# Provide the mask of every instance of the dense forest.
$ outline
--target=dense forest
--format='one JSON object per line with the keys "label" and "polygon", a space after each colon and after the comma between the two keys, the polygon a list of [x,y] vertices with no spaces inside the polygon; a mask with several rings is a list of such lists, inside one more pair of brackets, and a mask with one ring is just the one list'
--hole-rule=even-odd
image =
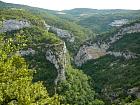
{"label": "dense forest", "polygon": [[[0,105],[140,105],[140,32],[140,10],[100,10],[85,8],[78,8],[70,10],[56,11],[15,4],[5,3],[0,1]],[[63,13],[65,14],[59,14],[59,12]]]}

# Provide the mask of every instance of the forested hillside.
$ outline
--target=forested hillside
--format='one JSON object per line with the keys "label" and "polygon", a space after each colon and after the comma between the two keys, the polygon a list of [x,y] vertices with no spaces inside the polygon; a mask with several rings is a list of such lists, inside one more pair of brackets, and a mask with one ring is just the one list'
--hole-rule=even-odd
{"label": "forested hillside", "polygon": [[122,20],[123,22],[123,19],[129,21],[127,22],[136,21],[134,20],[139,19],[140,15],[140,11],[138,10],[123,10],[119,9],[115,10],[100,10],[96,9],[82,8],[78,8],[70,10],[65,10],[61,12],[67,13],[65,15],[69,14],[73,16],[73,18],[76,22],[78,24],[86,28],[90,29],[95,33],[97,34],[104,33],[114,30],[117,27],[112,27],[110,24],[116,20]]}
{"label": "forested hillside", "polygon": [[136,10],[100,10],[84,8],[78,8],[70,10],[56,11],[26,6],[27,5],[22,5],[6,3],[0,1],[0,105],[140,105],[140,39],[140,11]]}
{"label": "forested hillside", "polygon": [[[98,103],[102,105],[104,103],[96,98],[94,89],[90,86],[89,77],[80,70],[75,69],[71,66],[69,58],[70,57],[65,45],[65,42],[61,40],[58,36],[48,31],[45,22],[41,17],[33,15],[25,10],[14,9],[5,9],[0,11],[1,28],[0,29],[2,39],[1,43],[3,43],[3,47],[1,47],[1,56],[5,58],[1,58],[1,65],[5,65],[5,66],[2,66],[1,77],[5,79],[5,81],[1,81],[1,88],[1,99],[0,104],[17,104],[26,105],[34,103],[43,105],[48,104],[52,105],[67,104],[91,104]],[[24,91],[27,91],[28,95],[23,97],[24,93],[25,94]],[[26,82],[22,82],[22,77],[24,80],[24,74]],[[15,87],[17,83],[20,87]],[[22,72],[17,74],[16,78],[16,72]],[[36,95],[33,93],[37,90]],[[29,71],[32,73],[25,73]],[[11,80],[10,78],[8,75],[11,75]],[[7,89],[6,93],[3,91]],[[10,68],[6,68],[6,64],[8,67]],[[21,81],[15,81],[20,79]],[[33,84],[38,84],[34,86]],[[16,90],[19,88],[21,90]],[[62,51],[66,50],[66,52]],[[15,75],[13,79],[13,75]],[[29,87],[33,87],[33,89],[31,88]],[[35,97],[31,95],[33,94]],[[27,86],[28,88],[24,87]],[[15,91],[16,93],[12,92]]]}
{"label": "forested hillside", "polygon": [[[134,91],[134,89],[139,88],[140,82],[140,60],[139,49],[140,36],[139,38],[140,33],[132,33],[134,34],[129,34],[117,42],[113,44],[109,50],[113,52],[115,52],[111,55],[106,55],[98,59],[94,60],[90,60],[85,63],[81,68],[84,72],[92,77],[95,82],[95,88],[99,93],[99,97],[106,97],[105,100],[106,101],[111,101],[117,104],[120,101],[130,102],[136,98],[138,98],[137,93],[139,90]],[[126,58],[122,56],[119,55],[122,54],[118,52],[129,52],[134,52],[132,53],[138,54],[136,58]],[[123,56],[128,56],[126,55],[125,55]]]}

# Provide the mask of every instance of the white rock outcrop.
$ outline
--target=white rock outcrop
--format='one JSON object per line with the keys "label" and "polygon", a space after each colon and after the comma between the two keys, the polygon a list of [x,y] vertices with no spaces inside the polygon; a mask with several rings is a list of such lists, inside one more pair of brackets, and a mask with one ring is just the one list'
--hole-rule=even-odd
{"label": "white rock outcrop", "polygon": [[123,25],[128,23],[128,19],[122,19],[118,20],[115,20],[109,24],[110,26],[114,27],[118,27],[123,26]]}
{"label": "white rock outcrop", "polygon": [[2,21],[2,26],[0,28],[0,33],[11,31],[21,29],[26,27],[30,27],[31,26],[30,22],[26,21],[28,20],[21,19],[23,20],[19,20],[9,19],[11,20],[6,20]]}
{"label": "white rock outcrop", "polygon": [[87,60],[96,59],[102,56],[106,55],[106,50],[105,49],[101,49],[95,45],[96,46],[88,46],[84,45],[81,47],[80,48],[79,52],[78,52],[76,57],[75,58],[75,64],[78,66],[80,66],[86,62]]}
{"label": "white rock outcrop", "polygon": [[16,53],[20,54],[22,56],[31,55],[29,54],[34,55],[35,54],[35,50],[31,49],[33,48],[29,48],[26,50],[21,50]]}
{"label": "white rock outcrop", "polygon": [[111,51],[107,52],[107,54],[112,55],[116,57],[124,57],[126,59],[134,59],[138,57],[139,55],[140,54],[136,54],[131,52],[114,52]]}
{"label": "white rock outcrop", "polygon": [[128,93],[130,95],[135,95],[139,100],[140,98],[140,87],[134,87],[130,89],[129,88]]}
{"label": "white rock outcrop", "polygon": [[59,37],[65,40],[66,41],[71,42],[71,43],[75,41],[74,35],[70,32],[67,30],[60,29],[52,26],[50,26],[46,24],[47,25],[45,25],[49,32],[51,32],[55,34]]}

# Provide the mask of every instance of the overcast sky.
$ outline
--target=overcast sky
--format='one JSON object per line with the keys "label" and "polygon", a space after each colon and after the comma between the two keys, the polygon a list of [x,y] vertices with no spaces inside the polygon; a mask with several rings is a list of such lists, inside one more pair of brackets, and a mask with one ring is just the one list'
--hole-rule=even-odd
{"label": "overcast sky", "polygon": [[81,8],[85,8],[102,9],[134,9],[132,10],[140,9],[140,0],[0,0],[2,1],[10,3],[23,4],[31,6],[44,8],[54,10],[62,10],[66,9]]}

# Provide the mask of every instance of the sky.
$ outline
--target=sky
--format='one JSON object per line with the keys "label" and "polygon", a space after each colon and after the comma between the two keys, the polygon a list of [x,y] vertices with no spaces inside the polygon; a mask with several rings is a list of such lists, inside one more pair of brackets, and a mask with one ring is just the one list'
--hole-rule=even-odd
{"label": "sky", "polygon": [[135,10],[140,9],[140,0],[0,0],[2,1],[10,3],[23,4],[31,6],[43,8],[47,9],[56,10],[63,10],[77,8],[85,8],[102,9],[131,9]]}

